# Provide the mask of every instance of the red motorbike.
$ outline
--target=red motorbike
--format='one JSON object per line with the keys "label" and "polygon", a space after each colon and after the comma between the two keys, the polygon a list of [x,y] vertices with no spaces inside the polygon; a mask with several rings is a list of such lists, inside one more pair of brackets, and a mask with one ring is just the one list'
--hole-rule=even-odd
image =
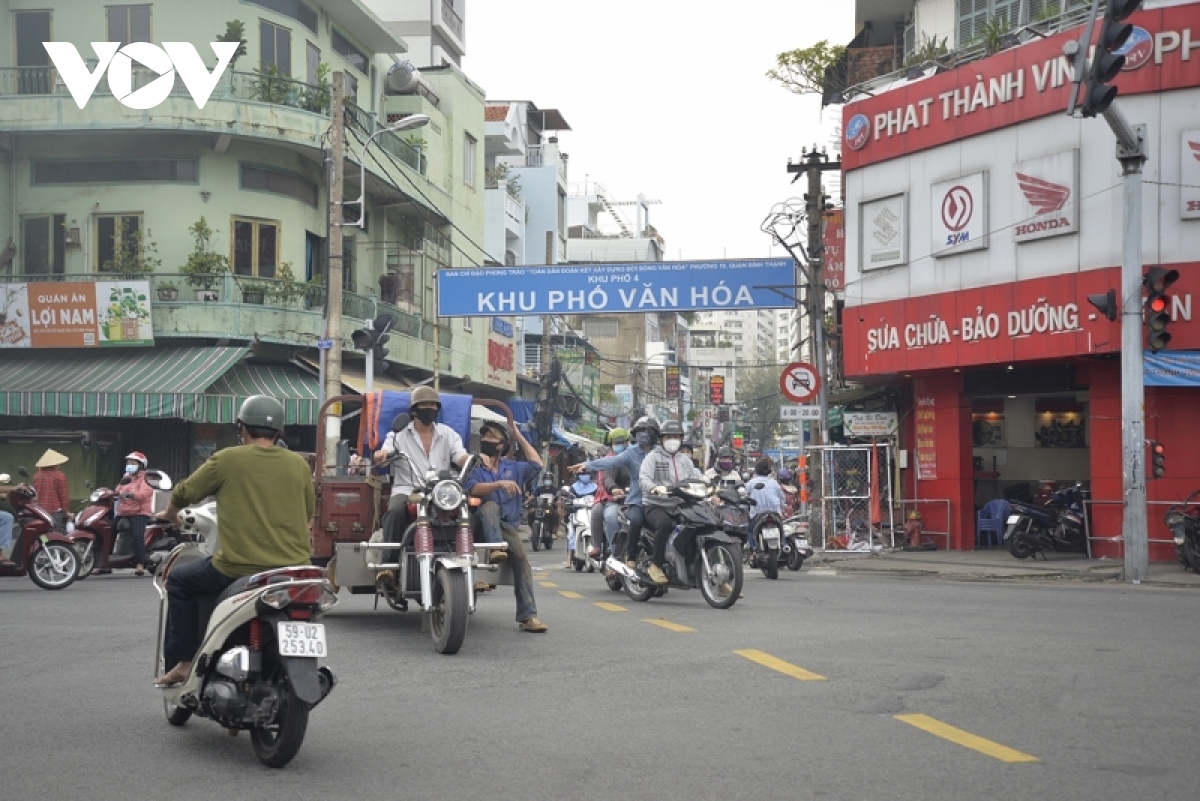
{"label": "red motorbike", "polygon": [[[79,579],[85,579],[93,573],[107,573],[116,568],[132,568],[136,566],[132,540],[132,530],[127,519],[116,517],[116,507],[121,498],[120,484],[117,491],[106,488],[97,488],[89,498],[89,505],[76,516],[74,532],[70,535],[80,560]],[[146,568],[153,573],[179,541],[174,528],[165,523],[155,522],[146,527],[144,535],[146,555]],[[171,478],[161,471],[146,471],[146,481],[157,490],[168,490],[172,487]]]}
{"label": "red motorbike", "polygon": [[[15,512],[12,554],[13,567],[0,566],[0,577],[27,575],[39,587],[49,590],[63,589],[73,583],[79,573],[79,561],[72,542],[66,535],[56,531],[53,516],[36,503],[37,493],[32,487],[22,484],[9,492],[7,497]],[[28,478],[28,472],[23,466],[18,471],[22,477]]]}

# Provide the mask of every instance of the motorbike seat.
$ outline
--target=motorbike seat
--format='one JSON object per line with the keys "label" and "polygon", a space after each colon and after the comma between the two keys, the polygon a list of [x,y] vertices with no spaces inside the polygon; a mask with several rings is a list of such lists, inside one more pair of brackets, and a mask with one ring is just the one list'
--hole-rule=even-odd
{"label": "motorbike seat", "polygon": [[250,577],[248,576],[237,579],[218,595],[209,595],[199,599],[200,624],[199,629],[202,635],[206,631],[214,610],[221,602],[244,590]]}

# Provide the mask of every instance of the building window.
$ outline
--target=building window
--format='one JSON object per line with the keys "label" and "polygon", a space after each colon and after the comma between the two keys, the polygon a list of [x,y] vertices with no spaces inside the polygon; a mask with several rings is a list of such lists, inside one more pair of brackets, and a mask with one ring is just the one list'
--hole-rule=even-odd
{"label": "building window", "polygon": [[958,20],[958,47],[965,47],[980,39],[987,24],[996,16],[1006,19],[1009,31],[1018,28],[1018,18],[1021,0],[957,0]]}
{"label": "building window", "polygon": [[472,323],[472,318],[462,318],[462,330],[465,332],[473,332]]}
{"label": "building window", "polygon": [[270,67],[275,67],[280,75],[291,76],[291,33],[289,29],[264,20],[260,20],[260,68],[264,71],[269,71]]}
{"label": "building window", "polygon": [[97,272],[114,272],[120,264],[140,259],[142,255],[139,235],[142,227],[142,218],[140,214],[102,214],[96,216],[96,257],[95,268]]}
{"label": "building window", "polygon": [[107,7],[107,26],[109,42],[119,42],[122,46],[135,42],[151,42],[151,5],[121,5]]}
{"label": "building window", "polygon": [[53,90],[55,78],[52,70],[39,68],[48,68],[50,64],[49,56],[42,43],[51,40],[51,11],[20,11],[14,13],[14,19],[16,50],[16,66],[23,69],[17,69],[17,93],[25,95],[50,94]]}
{"label": "building window", "polygon": [[356,249],[355,244],[358,237],[346,237],[343,241],[342,283],[344,292],[355,292],[357,288],[355,277],[356,267]]}
{"label": "building window", "polygon": [[317,207],[317,186],[298,175],[266,168],[246,165],[242,164],[241,169],[241,188],[269,192],[290,197],[299,200],[312,207]]}
{"label": "building window", "polygon": [[369,68],[369,60],[367,56],[347,39],[338,29],[333,28],[331,32],[331,45],[333,50],[343,56],[348,63],[367,76]]}
{"label": "building window", "polygon": [[278,262],[278,249],[280,226],[279,221],[268,221],[245,218],[234,218],[232,226],[233,230],[233,272],[238,275],[275,278]]}
{"label": "building window", "polygon": [[314,9],[299,0],[243,0],[256,5],[274,11],[282,15],[298,21],[314,33],[318,33],[318,14]]}
{"label": "building window", "polygon": [[108,161],[55,161],[33,162],[33,181],[34,185],[49,184],[125,183],[138,182],[197,182],[197,160],[112,160]]}
{"label": "building window", "polygon": [[63,274],[65,270],[65,214],[29,215],[22,218],[22,272],[31,275]]}
{"label": "building window", "polygon": [[319,85],[320,49],[311,42],[306,42],[306,81],[310,86],[315,86]]}
{"label": "building window", "polygon": [[477,140],[468,133],[464,133],[463,161],[464,183],[468,186],[475,187],[475,179]]}

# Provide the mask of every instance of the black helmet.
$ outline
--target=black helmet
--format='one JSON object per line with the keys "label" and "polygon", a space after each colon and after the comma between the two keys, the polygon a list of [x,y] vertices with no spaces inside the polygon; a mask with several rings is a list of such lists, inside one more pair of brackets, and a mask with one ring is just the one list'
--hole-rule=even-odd
{"label": "black helmet", "polygon": [[494,431],[501,436],[503,443],[501,447],[501,453],[506,452],[512,440],[511,432],[505,422],[488,420],[482,423],[480,427],[480,434],[481,438],[484,431],[490,429]]}
{"label": "black helmet", "polygon": [[683,428],[681,423],[676,420],[669,420],[662,425],[659,431],[660,438],[664,438],[668,436],[674,436],[679,437],[682,441],[683,435]]}
{"label": "black helmet", "polygon": [[659,434],[660,428],[658,421],[654,417],[648,416],[643,416],[636,421],[629,433],[635,435],[641,430],[647,430],[657,436]]}
{"label": "black helmet", "polygon": [[264,395],[256,395],[248,398],[241,405],[236,422],[247,427],[270,429],[282,434],[285,424],[285,413],[284,406],[275,398]]}
{"label": "black helmet", "polygon": [[736,455],[732,448],[728,446],[723,446],[718,450],[717,457],[719,459],[723,458],[734,459]]}

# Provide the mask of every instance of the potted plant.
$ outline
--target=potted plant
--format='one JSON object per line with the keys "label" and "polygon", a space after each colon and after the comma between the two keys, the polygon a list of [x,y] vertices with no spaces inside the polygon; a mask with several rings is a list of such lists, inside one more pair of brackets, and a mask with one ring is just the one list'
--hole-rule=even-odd
{"label": "potted plant", "polygon": [[324,306],[326,297],[324,275],[319,273],[309,279],[305,287],[305,308],[311,310],[321,310]]}
{"label": "potted plant", "polygon": [[263,305],[266,297],[272,290],[272,285],[265,281],[247,280],[238,282],[242,292],[242,302],[248,304]]}
{"label": "potted plant", "polygon": [[219,286],[223,281],[223,274],[229,272],[229,262],[227,256],[212,251],[212,240],[217,232],[209,227],[203,216],[188,229],[194,241],[194,248],[187,261],[180,271],[186,278],[188,285],[194,288],[196,300],[212,302],[220,300]]}
{"label": "potted plant", "polygon": [[113,258],[105,261],[100,268],[100,272],[116,274],[123,278],[132,279],[142,278],[156,271],[161,265],[161,259],[157,257],[157,242],[147,241],[141,231],[125,233],[118,247],[114,248]]}
{"label": "potted plant", "polygon": [[328,76],[331,69],[327,63],[319,62],[316,69],[317,85],[307,85],[301,94],[300,105],[305,110],[324,115],[328,115],[331,96],[330,82]]}
{"label": "potted plant", "polygon": [[178,299],[178,286],[172,282],[168,281],[155,284],[159,301],[173,302]]}
{"label": "potted plant", "polygon": [[267,294],[282,306],[291,306],[295,300],[306,295],[307,291],[305,284],[296,281],[292,263],[284,261],[276,272],[275,280],[268,285]]}

